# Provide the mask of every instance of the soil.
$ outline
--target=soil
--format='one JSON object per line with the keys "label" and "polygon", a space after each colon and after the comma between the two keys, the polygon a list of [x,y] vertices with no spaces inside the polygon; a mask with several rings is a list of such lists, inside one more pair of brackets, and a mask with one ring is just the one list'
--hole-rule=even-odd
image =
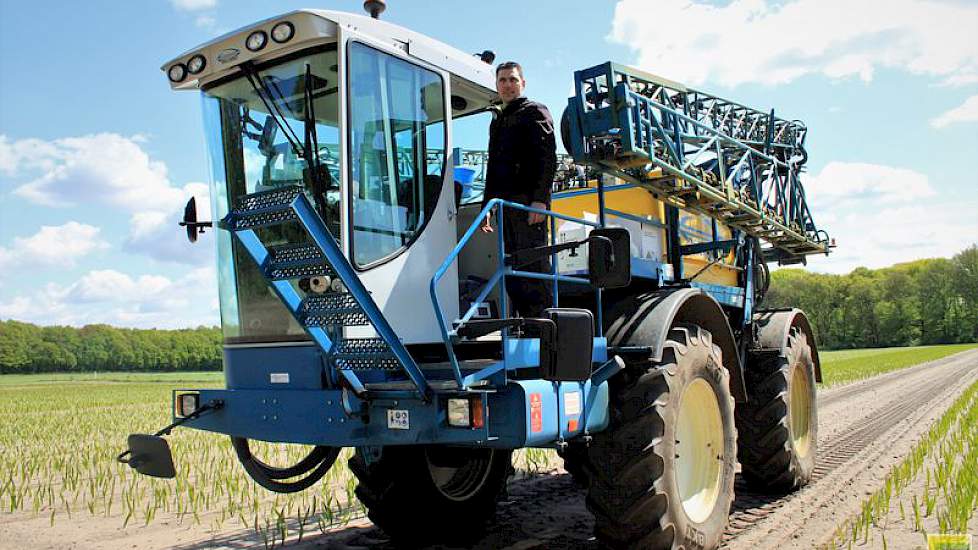
{"label": "soil", "polygon": [[[898,463],[963,390],[978,378],[978,349],[930,363],[819,392],[819,463],[813,483],[793,495],[763,495],[752,493],[740,483],[724,545],[732,549],[817,547],[830,541],[838,525],[858,511],[862,501],[879,488],[891,467]],[[222,549],[263,548],[267,545],[253,530],[233,529],[213,530],[203,526],[160,519],[147,526],[122,527],[120,517],[94,518],[83,512],[70,519],[59,517],[52,526],[48,518],[25,513],[0,515],[0,549],[48,548],[55,549],[89,549],[218,548]],[[565,472],[559,469],[509,483],[507,498],[500,504],[496,518],[476,548],[521,550],[539,548],[599,548],[591,535],[593,520],[584,505],[584,493]],[[285,546],[300,549],[394,548],[382,533],[364,518],[325,534],[310,526],[300,543],[293,534]],[[923,535],[908,529],[886,529],[888,548],[912,548],[923,545]],[[865,548],[883,547],[881,538],[876,535]]]}

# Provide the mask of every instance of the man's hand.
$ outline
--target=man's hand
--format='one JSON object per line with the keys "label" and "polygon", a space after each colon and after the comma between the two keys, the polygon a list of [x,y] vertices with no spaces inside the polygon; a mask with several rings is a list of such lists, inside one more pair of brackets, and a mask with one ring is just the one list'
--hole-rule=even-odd
{"label": "man's hand", "polygon": [[492,225],[492,213],[491,211],[487,213],[484,223],[481,227],[481,231],[484,233],[491,233],[495,231]]}
{"label": "man's hand", "polygon": [[[543,222],[547,216],[543,214],[532,212],[528,212],[528,224],[533,225]],[[542,210],[546,210],[547,206],[544,202],[532,202],[530,205],[531,208]]]}

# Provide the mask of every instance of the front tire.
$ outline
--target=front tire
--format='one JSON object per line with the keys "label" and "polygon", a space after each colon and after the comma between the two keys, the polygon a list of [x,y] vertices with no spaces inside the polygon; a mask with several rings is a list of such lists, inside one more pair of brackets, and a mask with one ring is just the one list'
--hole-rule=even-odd
{"label": "front tire", "polygon": [[487,522],[494,516],[497,501],[504,492],[506,481],[511,472],[511,451],[479,448],[453,448],[437,446],[393,446],[384,448],[379,459],[368,462],[359,449],[348,464],[359,481],[355,493],[367,509],[367,516],[392,539],[405,544],[446,543],[464,543],[472,541],[482,533]]}
{"label": "front tire", "polygon": [[816,461],[817,413],[813,355],[805,334],[796,328],[789,334],[788,345],[778,356],[757,361],[746,369],[747,404],[738,405],[737,418],[739,457],[744,478],[751,487],[764,491],[778,493],[792,491],[805,485],[811,480]]}
{"label": "front tire", "polygon": [[729,374],[723,366],[719,347],[712,344],[712,334],[694,325],[683,325],[671,329],[660,362],[632,365],[613,379],[611,401],[611,423],[608,429],[594,436],[590,456],[593,472],[587,502],[595,518],[595,533],[598,540],[614,548],[714,548],[719,545],[726,526],[732,501],[736,459],[736,435],[733,398],[729,389]]}

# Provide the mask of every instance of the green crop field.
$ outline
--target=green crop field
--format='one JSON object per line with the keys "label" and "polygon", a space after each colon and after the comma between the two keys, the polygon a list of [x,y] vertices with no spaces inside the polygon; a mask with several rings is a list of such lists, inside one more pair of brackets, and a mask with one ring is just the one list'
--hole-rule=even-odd
{"label": "green crop field", "polygon": [[824,385],[829,386],[857,380],[935,360],[963,351],[976,348],[978,344],[962,344],[927,346],[829,351],[821,352],[820,357]]}
{"label": "green crop field", "polygon": [[[127,466],[114,461],[129,433],[153,433],[170,421],[170,402],[172,389],[222,386],[223,374],[211,373],[97,373],[0,376],[0,510],[6,513],[25,513],[55,521],[81,517],[108,518],[119,526],[143,525],[164,518],[196,523],[212,528],[248,526],[270,540],[335,525],[363,513],[353,495],[355,480],[345,464],[350,451],[345,451],[326,479],[310,490],[292,495],[274,495],[255,485],[238,465],[228,437],[179,428],[169,438],[179,476],[170,482],[136,475]],[[923,362],[977,346],[967,345],[828,352],[821,356],[827,384],[836,384]],[[516,454],[516,468],[523,474],[549,470],[561,462],[551,450],[524,450]],[[297,446],[258,444],[255,452],[267,462],[282,465],[295,462],[306,449]]]}

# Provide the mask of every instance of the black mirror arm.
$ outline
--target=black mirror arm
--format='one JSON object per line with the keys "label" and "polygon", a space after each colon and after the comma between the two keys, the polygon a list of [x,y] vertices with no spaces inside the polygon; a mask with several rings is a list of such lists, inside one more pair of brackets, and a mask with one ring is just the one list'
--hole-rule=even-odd
{"label": "black mirror arm", "polygon": [[193,227],[199,230],[200,233],[204,233],[203,228],[209,228],[213,227],[213,222],[208,221],[204,222],[193,222],[181,221],[178,225],[182,227]]}
{"label": "black mirror arm", "polygon": [[505,265],[515,268],[520,267],[559,252],[566,250],[575,250],[586,243],[587,239],[580,241],[573,241],[552,245],[524,249],[508,254],[504,261]]}
{"label": "black mirror arm", "polygon": [[[175,421],[154,434],[155,437],[170,435],[173,429],[191,420],[195,419],[205,412],[211,410],[216,411],[224,407],[224,400],[216,399],[200,406],[188,415]],[[131,454],[131,450],[128,449],[117,456],[117,462],[129,464],[129,459],[125,457]]]}

